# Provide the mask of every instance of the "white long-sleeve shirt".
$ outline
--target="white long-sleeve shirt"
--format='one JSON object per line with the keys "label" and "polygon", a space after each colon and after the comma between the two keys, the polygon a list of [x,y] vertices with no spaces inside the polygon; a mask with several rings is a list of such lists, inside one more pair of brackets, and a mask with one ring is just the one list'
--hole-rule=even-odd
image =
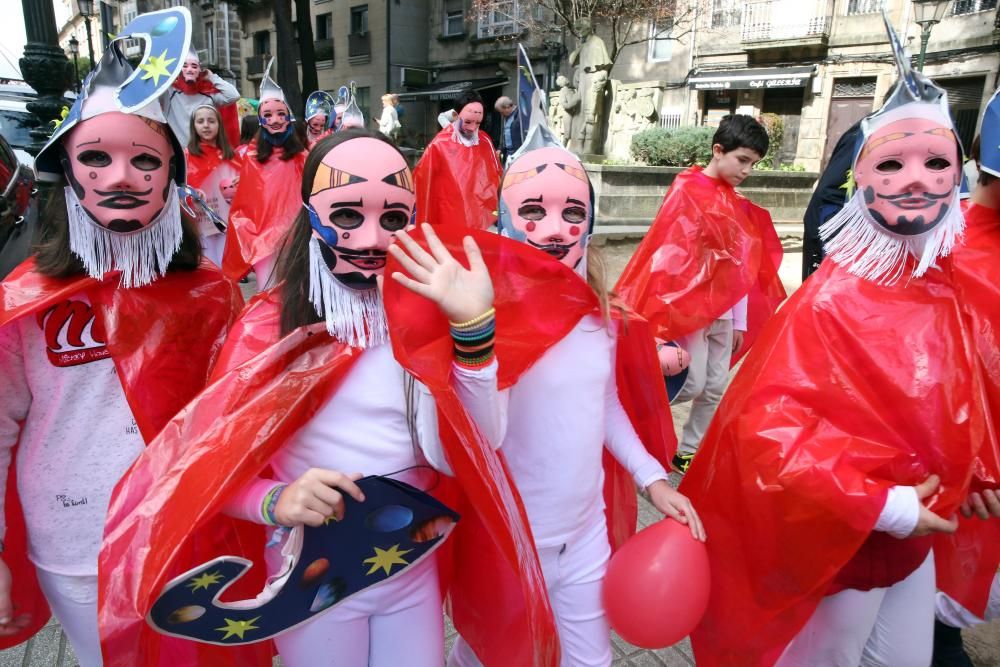
{"label": "white long-sleeve shirt", "polygon": [[113,362],[99,332],[93,331],[95,317],[84,295],[79,294],[37,316],[26,317],[0,328],[0,538],[4,532],[3,495],[12,446],[20,439],[16,465],[18,492],[27,525],[29,556],[38,567],[53,573],[76,576],[95,575],[109,499],[115,485],[145,446],[128,405]]}
{"label": "white long-sleeve shirt", "polygon": [[724,312],[718,319],[729,320],[733,320],[733,330],[747,332],[747,323],[748,295],[744,295],[732,308]]}
{"label": "white long-sleeve shirt", "polygon": [[553,347],[510,389],[509,412],[510,418],[502,448],[511,473],[523,499],[537,547],[542,548],[561,544],[604,509],[602,456],[605,445],[642,488],[667,477],[666,471],[645,449],[619,400],[615,376],[616,337],[608,332],[600,318],[587,315],[569,334]]}
{"label": "white long-sleeve shirt", "polygon": [[[347,473],[386,475],[417,465],[427,464],[446,474],[451,474],[438,436],[436,407],[429,391],[421,383],[414,382],[415,424],[418,444],[415,450],[407,423],[404,371],[394,358],[389,343],[366,349],[349,371],[335,394],[317,413],[271,460],[275,479],[257,479],[245,488],[225,509],[228,514],[262,524],[261,504],[266,494],[278,482],[291,483],[311,468],[325,468]],[[472,370],[453,365],[452,382],[461,401],[488,441],[494,445],[502,441],[506,422],[506,400],[497,390],[497,366],[496,362],[482,369]],[[426,490],[433,481],[432,476],[410,471],[392,477]]]}
{"label": "white long-sleeve shirt", "polygon": [[206,78],[220,91],[209,95],[200,93],[194,94],[187,94],[176,88],[170,87],[161,98],[165,117],[182,147],[187,147],[190,137],[190,121],[195,109],[199,106],[208,104],[220,107],[236,101],[241,97],[238,90],[232,85],[214,73],[209,73]]}

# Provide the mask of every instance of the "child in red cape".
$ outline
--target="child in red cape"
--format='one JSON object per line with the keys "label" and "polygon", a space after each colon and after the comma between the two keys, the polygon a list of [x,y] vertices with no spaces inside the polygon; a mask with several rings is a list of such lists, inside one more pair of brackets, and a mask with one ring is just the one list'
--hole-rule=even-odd
{"label": "child in red cape", "polygon": [[484,118],[484,107],[482,99],[475,91],[469,91],[460,98],[456,107],[458,111],[455,120],[440,131],[428,145],[414,171],[417,196],[417,222],[433,221],[436,225],[447,224],[476,229],[486,229],[496,223],[498,201],[497,197],[501,168],[495,149],[487,133],[480,128]]}
{"label": "child in red cape", "polygon": [[230,143],[237,143],[239,135],[239,120],[236,102],[241,98],[236,88],[211,71],[201,67],[200,60],[195,50],[191,49],[185,56],[181,72],[161,99],[167,121],[183,146],[187,146],[192,138],[189,124],[195,110],[202,105],[211,105],[218,109],[222,119],[221,128]]}
{"label": "child in red cape", "polygon": [[[48,212],[52,237],[0,285],[0,480],[6,481],[4,547],[0,572],[0,648],[26,640],[48,621],[50,606],[83,667],[106,665],[98,637],[98,599],[116,564],[98,565],[98,553],[113,486],[170,418],[204,386],[209,368],[242,302],[238,289],[208,262],[202,262],[192,221],[182,216],[177,193],[185,174],[182,149],[165,121],[157,99],[180,69],[174,67],[156,86],[142,83],[125,60],[118,41],[150,33],[153,26],[176,26],[155,36],[152,52],[180,56],[186,51],[191,17],[183,7],[137,16],[110,45],[71,113],[36,158],[38,174],[58,183]],[[193,647],[149,637],[156,659],[129,665],[266,665],[268,656],[246,649],[226,654],[211,647]],[[121,99],[130,99],[136,107],[126,113]]]}
{"label": "child in red cape", "polygon": [[[454,479],[470,504],[459,525],[474,521],[483,525],[502,561],[515,573],[516,587],[507,592],[521,603],[523,632],[505,639],[529,656],[529,664],[553,665],[558,651],[540,572],[519,501],[491,447],[502,438],[506,411],[498,395],[498,367],[492,356],[492,332],[486,333],[475,355],[457,343],[470,331],[492,330],[493,311],[509,322],[534,321],[536,307],[554,313],[576,311],[548,288],[550,283],[530,272],[531,262],[519,256],[520,246],[489,257],[494,273],[500,260],[518,274],[517,288],[494,300],[489,274],[472,240],[444,234],[449,249],[428,232],[429,254],[405,235],[413,204],[412,179],[404,157],[387,141],[362,130],[343,130],[319,142],[307,161],[301,192],[303,204],[279,263],[279,284],[250,304],[228,340],[209,388],[177,416],[116,490],[102,557],[110,563],[124,559],[122,577],[109,589],[101,612],[106,625],[127,628],[140,624],[176,565],[186,570],[194,563],[176,562],[175,548],[208,530],[221,509],[244,519],[242,527],[317,525],[344,512],[339,493],[356,495],[355,472],[387,475],[404,469],[402,479],[427,488],[418,464],[431,465]],[[440,665],[443,661],[442,613],[436,559],[430,558],[277,637],[276,642],[285,665]],[[419,268],[385,286],[388,314],[374,285],[386,265],[386,250],[395,234]],[[496,342],[508,351],[504,384],[531,362],[551,335],[539,333],[535,342],[512,341],[500,333]],[[398,321],[407,324],[400,335],[427,345],[417,359],[396,363],[389,342],[397,343]],[[263,550],[250,540],[238,554],[273,566],[278,547]],[[401,283],[423,295],[403,300]],[[470,271],[451,257],[460,251],[468,257]],[[495,247],[499,238],[483,234],[479,242]],[[146,546],[141,558],[128,547],[139,541]],[[456,565],[456,569],[476,569],[475,558]]]}
{"label": "child in red cape", "polygon": [[188,185],[198,190],[205,204],[219,217],[216,221],[200,207],[196,207],[198,228],[204,255],[218,266],[221,266],[225,240],[225,223],[229,217],[230,204],[234,198],[239,179],[240,163],[221,126],[222,119],[216,107],[203,104],[195,109],[190,122],[191,138],[185,151]]}
{"label": "child in red cape", "polygon": [[946,258],[963,229],[959,198],[961,154],[942,90],[909,68],[909,61],[888,25],[903,83],[894,96],[861,126],[864,139],[852,168],[858,188],[845,207],[822,227],[827,258],[767,325],[734,380],[681,487],[697,505],[712,539],[707,543],[713,579],[708,611],[691,638],[698,664],[796,667],[871,664],[930,664],[934,595],[934,559],[931,534],[956,530],[951,517],[967,496],[973,463],[983,444],[985,425],[978,364]]}
{"label": "child in red cape", "polygon": [[269,287],[280,244],[301,207],[298,191],[307,150],[304,142],[295,131],[294,118],[281,89],[269,76],[273,62],[272,58],[262,79],[258,112],[260,126],[255,140],[244,155],[237,190],[231,205],[222,265],[224,273],[232,279],[241,279],[253,267],[259,291]]}
{"label": "child in red cape", "polygon": [[683,474],[691,463],[727,386],[730,368],[750,347],[760,329],[786,295],[778,275],[782,251],[769,214],[734,190],[769,149],[766,130],[750,116],[725,116],[713,138],[713,157],[707,168],[693,167],[676,176],[651,227],[614,288],[624,302],[650,322],[658,339],[675,343],[690,356],[687,378],[672,402],[692,402],[672,466]]}

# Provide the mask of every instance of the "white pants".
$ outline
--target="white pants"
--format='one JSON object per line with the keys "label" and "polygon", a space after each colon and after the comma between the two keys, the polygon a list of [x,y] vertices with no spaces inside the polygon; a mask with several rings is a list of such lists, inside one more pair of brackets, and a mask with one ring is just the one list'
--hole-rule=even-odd
{"label": "white pants", "polygon": [[257,283],[258,292],[261,292],[271,286],[271,278],[276,264],[277,256],[277,252],[253,264],[254,271]]}
{"label": "white pants", "polygon": [[216,265],[221,267],[226,238],[224,232],[219,234],[201,235],[201,243],[204,256]]}
{"label": "white pants", "polygon": [[704,329],[693,332],[675,342],[690,355],[687,380],[671,404],[691,401],[690,414],[684,426],[678,449],[681,453],[692,454],[696,452],[722,398],[728,382],[732,352],[733,324],[732,319],[718,319]]}
{"label": "white pants", "polygon": [[98,626],[98,576],[71,576],[58,574],[36,568],[37,576],[40,587],[55,617],[62,627],[81,667],[101,667],[103,663],[100,645]]}
{"label": "white pants", "polygon": [[980,618],[967,609],[952,598],[941,592],[936,593],[935,610],[937,619],[947,625],[957,628],[967,628],[987,622],[1000,619],[1000,572],[993,579],[984,618]]}
{"label": "white pants", "polygon": [[430,556],[395,579],[359,593],[325,614],[274,639],[284,667],[440,667],[444,661],[443,649],[444,639],[442,604],[439,588],[435,555]]}
{"label": "white pants", "polygon": [[783,667],[928,667],[931,662],[933,646],[935,575],[932,551],[922,564],[905,579],[888,588],[879,588],[868,591],[845,590],[823,599],[813,615],[788,646],[776,665]]}
{"label": "white pants", "polygon": [[[601,592],[610,552],[606,525],[602,514],[600,520],[593,522],[568,543],[537,550],[558,629],[561,651],[561,667],[608,667],[612,660],[610,633],[601,598]],[[475,667],[482,664],[466,642],[459,636],[449,657],[448,667]]]}

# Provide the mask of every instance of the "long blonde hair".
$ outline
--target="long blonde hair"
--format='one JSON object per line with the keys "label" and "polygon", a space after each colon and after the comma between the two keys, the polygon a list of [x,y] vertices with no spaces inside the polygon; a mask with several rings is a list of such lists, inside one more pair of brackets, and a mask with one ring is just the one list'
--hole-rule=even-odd
{"label": "long blonde hair", "polygon": [[616,302],[616,294],[608,288],[607,264],[602,251],[594,243],[589,243],[586,250],[587,272],[587,283],[595,293],[598,299],[602,316],[607,324],[610,320],[612,306],[624,312],[624,308]]}

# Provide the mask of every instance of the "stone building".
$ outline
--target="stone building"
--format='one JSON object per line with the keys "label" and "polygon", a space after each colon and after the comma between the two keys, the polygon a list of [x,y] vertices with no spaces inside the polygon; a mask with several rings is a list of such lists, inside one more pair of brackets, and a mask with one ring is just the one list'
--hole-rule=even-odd
{"label": "stone building", "polygon": [[[725,113],[775,113],[783,119],[784,132],[778,162],[798,165],[812,172],[821,168],[841,133],[881,103],[896,77],[880,13],[884,10],[906,46],[916,56],[920,47],[920,28],[914,22],[913,0],[705,0],[692,27],[680,40],[661,47],[653,42],[622,53],[611,75],[625,86],[651,86],[660,91],[655,123],[662,125],[714,125]],[[975,134],[981,109],[997,86],[1000,63],[997,41],[1000,36],[995,0],[952,0],[943,21],[932,29],[924,71],[948,91],[952,113],[964,144],[968,146]]]}

